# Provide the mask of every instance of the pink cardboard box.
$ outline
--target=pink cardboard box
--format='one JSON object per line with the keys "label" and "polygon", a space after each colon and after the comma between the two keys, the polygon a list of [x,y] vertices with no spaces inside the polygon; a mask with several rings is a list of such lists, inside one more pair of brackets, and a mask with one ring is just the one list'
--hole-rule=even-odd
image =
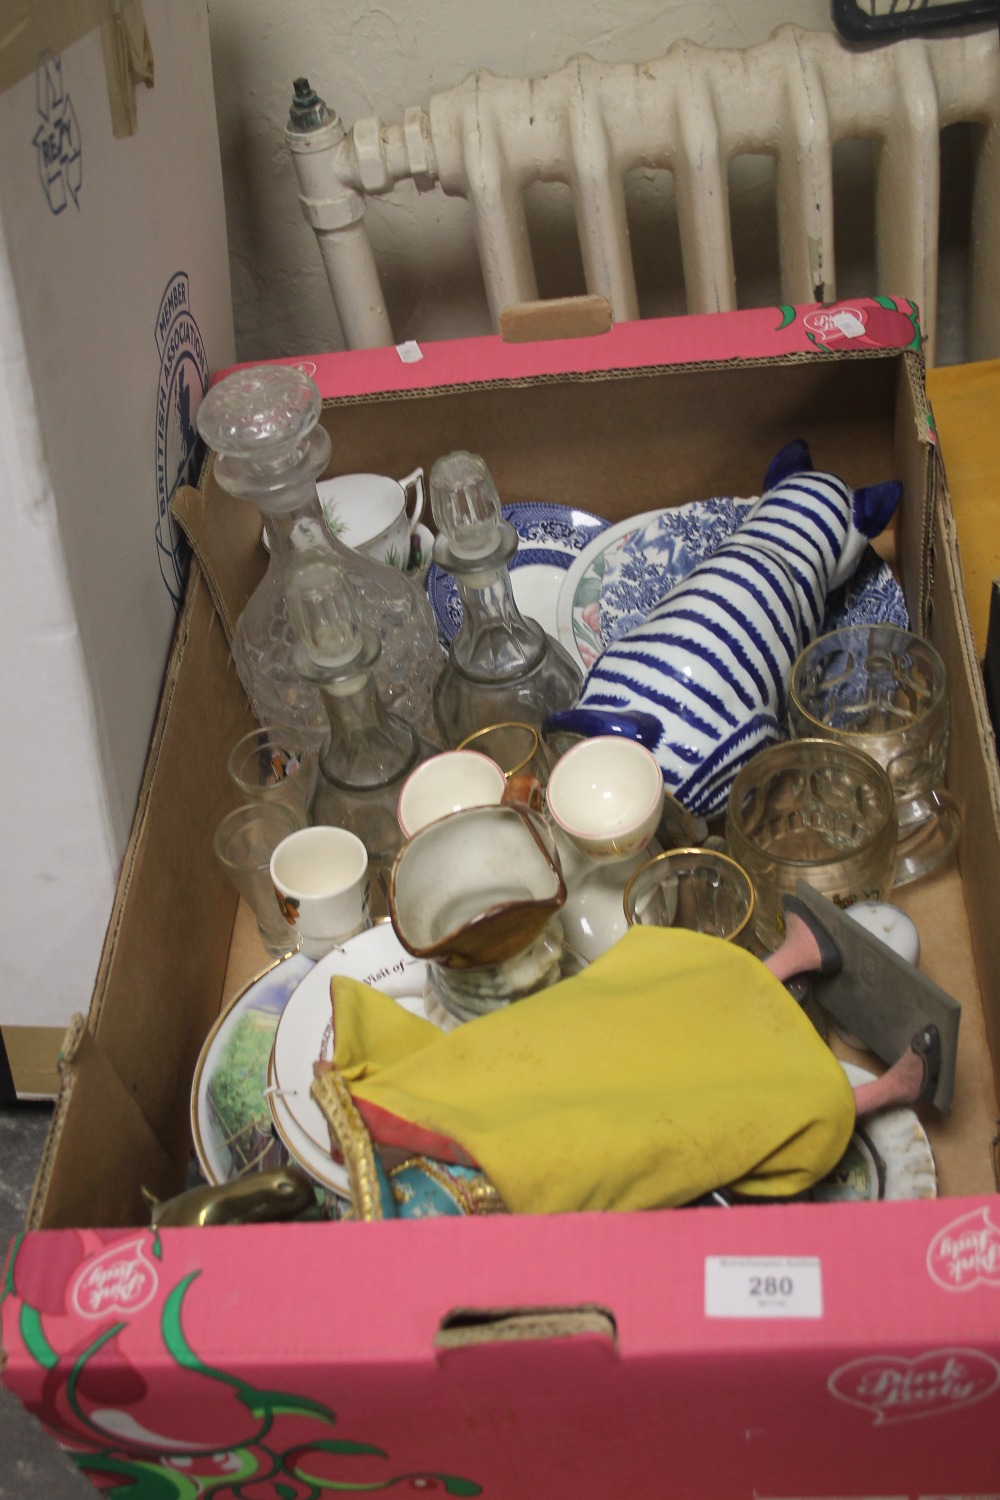
{"label": "pink cardboard box", "polygon": [[334,444],[333,473],[365,468],[400,474],[458,445],[484,452],[505,500],[567,500],[614,518],[715,493],[754,493],[771,453],[791,436],[809,437],[818,462],[857,483],[899,476],[907,489],[893,550],[914,623],[929,632],[948,663],[953,702],[949,781],[965,816],[959,860],[898,896],[921,926],[924,968],[963,1003],[955,1109],[946,1122],[927,1117],[942,1196],[921,1201],[668,1210],[663,1212],[152,1231],[142,1189],[164,1198],[180,1189],[189,1156],[188,1089],[202,1041],[221,1010],[267,962],[212,859],[207,834],[227,804],[225,753],[249,720],[224,632],[260,575],[259,519],[203,478],[200,551],[213,576],[194,565],[91,1012],[68,1033],[57,1112],[24,1235],[11,1247],[0,1305],[6,1382],[108,1495],[291,1500],[333,1492],[435,1490],[454,1495],[779,1500],[1000,1495],[1000,1224],[992,1170],[997,1097],[990,1049],[1000,988],[998,773],[962,595],[958,556],[910,304],[881,299],[826,308],[780,309],[618,326],[601,337],[508,347],[494,338],[424,346],[411,363],[391,349],[310,358]]}

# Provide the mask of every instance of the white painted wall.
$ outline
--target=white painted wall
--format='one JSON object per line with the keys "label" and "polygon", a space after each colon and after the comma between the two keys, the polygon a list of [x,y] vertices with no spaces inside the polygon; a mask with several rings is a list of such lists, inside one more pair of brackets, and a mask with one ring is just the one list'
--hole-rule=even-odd
{"label": "white painted wall", "polygon": [[[742,47],[763,41],[782,22],[831,31],[829,0],[538,0],[387,0],[377,8],[364,0],[295,0],[278,7],[270,0],[210,0],[211,41],[224,175],[238,350],[244,360],[344,346],[313,234],[300,216],[294,172],[283,137],[294,77],[305,75],[348,127],[367,115],[398,124],[407,106],[426,106],[432,93],[454,86],[477,67],[521,78],[549,73],[579,51],[609,62],[636,62],[659,56],[677,39],[688,38],[704,45]],[[437,190],[421,199],[412,184],[402,184],[387,201],[374,201],[367,212],[395,337],[444,337],[490,330],[467,207]],[[676,241],[663,227],[669,216],[670,181],[666,174],[642,173],[628,183],[643,315],[684,311]],[[733,219],[741,304],[774,300],[776,251],[769,161],[744,159]],[[583,291],[567,188],[538,185],[528,194],[542,296]],[[841,293],[871,290],[866,270],[839,246]],[[848,195],[854,167],[844,161]]]}

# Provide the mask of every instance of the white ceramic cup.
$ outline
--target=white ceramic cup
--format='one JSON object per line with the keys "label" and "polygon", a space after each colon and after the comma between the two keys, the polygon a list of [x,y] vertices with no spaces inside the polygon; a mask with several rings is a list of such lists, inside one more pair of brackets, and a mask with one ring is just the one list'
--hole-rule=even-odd
{"label": "white ceramic cup", "polygon": [[270,862],[270,874],[281,909],[289,926],[300,933],[302,954],[318,960],[339,943],[371,926],[368,893],[368,855],[362,840],[346,829],[320,824],[289,834],[274,849]]}
{"label": "white ceramic cup", "polygon": [[554,822],[589,857],[609,860],[628,859],[644,849],[657,829],[664,803],[663,775],[652,753],[636,742],[617,736],[602,736],[578,742],[558,760],[549,777],[546,793],[547,808]]}
{"label": "white ceramic cup", "polygon": [[504,772],[489,756],[476,751],[456,749],[436,755],[419,764],[404,782],[398,801],[397,816],[401,831],[408,840],[430,823],[453,812],[467,808],[499,804],[503,800],[506,787]]}
{"label": "white ceramic cup", "polygon": [[400,480],[373,473],[350,473],[319,482],[317,487],[326,522],[344,544],[374,559],[405,570],[409,562],[412,535],[422,517],[425,501],[424,471],[419,467]]}

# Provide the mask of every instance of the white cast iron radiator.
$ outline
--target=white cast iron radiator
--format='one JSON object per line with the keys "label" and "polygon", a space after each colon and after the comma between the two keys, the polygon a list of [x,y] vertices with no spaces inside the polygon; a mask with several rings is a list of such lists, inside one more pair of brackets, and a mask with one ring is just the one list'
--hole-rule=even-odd
{"label": "white cast iron radiator", "polygon": [[682,40],[658,60],[634,66],[576,57],[551,76],[531,80],[498,78],[482,70],[430,100],[429,109],[409,108],[399,126],[365,118],[346,133],[339,119],[301,88],[286,136],[298,171],[302,209],[316,232],[348,346],[367,347],[394,342],[363,217],[366,194],[386,194],[403,179],[465,198],[471,206],[490,309],[495,325],[504,307],[538,298],[523,193],[535,181],[564,183],[571,189],[587,290],[608,298],[616,322],[639,317],[623,178],[634,167],[664,168],[672,172],[688,311],[732,310],[737,305],[727,179],[730,160],[746,152],[774,157],[782,301],[808,302],[835,298],[832,156],[836,143],[863,137],[877,142],[875,197],[876,291],[907,295],[917,302],[930,341],[936,325],[942,129],[966,121],[976,127],[968,256],[969,358],[1000,357],[1000,49],[995,31],[854,51],[832,34],[806,32],[789,24],[760,45],[744,50],[708,49]]}

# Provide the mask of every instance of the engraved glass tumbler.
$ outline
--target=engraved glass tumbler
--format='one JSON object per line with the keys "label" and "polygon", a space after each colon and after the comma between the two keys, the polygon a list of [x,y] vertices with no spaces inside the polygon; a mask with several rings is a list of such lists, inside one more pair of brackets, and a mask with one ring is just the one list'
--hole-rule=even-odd
{"label": "engraved glass tumbler", "polygon": [[790,725],[795,736],[830,738],[862,750],[879,762],[889,776],[896,804],[898,840],[894,885],[906,885],[934,869],[952,852],[960,832],[960,813],[944,782],[949,723],[945,666],[939,654],[926,640],[897,626],[876,624],[844,627],[818,638],[799,655],[791,674]]}

